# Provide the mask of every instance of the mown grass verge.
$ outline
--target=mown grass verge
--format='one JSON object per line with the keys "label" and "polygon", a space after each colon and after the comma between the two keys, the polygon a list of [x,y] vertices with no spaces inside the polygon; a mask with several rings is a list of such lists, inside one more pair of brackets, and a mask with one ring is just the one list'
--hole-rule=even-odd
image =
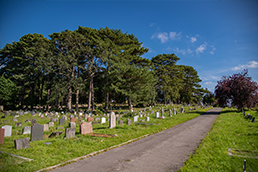
{"label": "mown grass verge", "polygon": [[[165,119],[156,119],[154,114],[150,115],[150,123],[157,123],[161,125],[135,125],[133,122],[131,126],[126,125],[126,117],[121,117],[124,123],[123,125],[117,125],[117,128],[109,129],[109,123],[101,124],[93,124],[93,133],[117,134],[117,137],[104,138],[100,137],[93,137],[85,135],[81,135],[79,127],[80,122],[77,122],[76,133],[76,138],[63,139],[64,133],[57,137],[53,138],[44,138],[43,140],[30,142],[30,148],[18,150],[14,149],[14,140],[27,137],[31,138],[30,135],[23,135],[21,134],[23,126],[28,126],[28,124],[24,122],[28,114],[18,117],[18,122],[22,122],[22,127],[13,127],[12,137],[5,137],[4,145],[0,145],[0,150],[6,152],[32,159],[34,161],[25,161],[19,164],[12,160],[9,160],[13,158],[6,154],[0,154],[0,160],[1,164],[0,171],[13,171],[11,172],[20,171],[18,172],[25,171],[27,172],[32,171],[36,171],[51,166],[85,155],[117,145],[142,136],[148,134],[150,135],[175,126],[186,121],[194,118],[198,116],[209,109],[197,109],[197,111],[176,115],[177,116],[168,117],[169,113],[165,113]],[[39,124],[45,124],[49,122],[49,119],[42,119],[36,116],[30,118],[36,118]],[[14,122],[12,121],[12,117],[8,116],[3,120],[7,120],[6,124],[14,126]],[[44,132],[44,135],[50,135],[58,125],[56,123],[54,127],[50,127],[50,131]],[[68,121],[65,121],[64,129],[68,127]],[[43,144],[46,142],[51,142],[50,145]],[[138,118],[142,120],[146,118]],[[159,109],[153,109],[154,111]]]}
{"label": "mown grass verge", "polygon": [[[185,164],[186,165],[179,170],[182,172],[191,172],[206,171],[213,172],[217,171],[242,172],[243,170],[244,161],[246,158],[246,172],[258,172],[258,159],[256,159],[258,156],[258,122],[253,123],[249,120],[243,117],[243,113],[238,111],[235,109],[225,108],[218,117],[215,122],[211,130],[203,140],[199,147],[196,151],[194,155],[191,156]],[[246,114],[249,113],[258,118],[257,112],[253,111],[247,111]],[[229,155],[228,149],[231,149],[232,156]]]}

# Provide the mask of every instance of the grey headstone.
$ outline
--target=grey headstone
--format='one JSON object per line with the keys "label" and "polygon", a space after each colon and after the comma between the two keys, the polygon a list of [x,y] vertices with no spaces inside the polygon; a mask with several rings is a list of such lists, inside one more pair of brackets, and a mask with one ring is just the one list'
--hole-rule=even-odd
{"label": "grey headstone", "polygon": [[47,124],[43,124],[44,131],[48,131],[49,129],[49,125]]}
{"label": "grey headstone", "polygon": [[129,119],[127,119],[127,125],[131,125],[131,120]]}
{"label": "grey headstone", "polygon": [[22,122],[19,122],[15,124],[15,127],[19,127],[22,126]]}
{"label": "grey headstone", "polygon": [[26,148],[30,148],[29,138],[24,138],[20,139],[14,140],[15,147],[17,150]]}
{"label": "grey headstone", "polygon": [[121,120],[119,120],[118,123],[119,125],[123,125],[123,121]]}
{"label": "grey headstone", "polygon": [[116,121],[119,121],[120,119],[120,117],[118,115],[116,118]]}
{"label": "grey headstone", "polygon": [[65,138],[71,138],[75,137],[75,128],[66,128],[65,134]]}
{"label": "grey headstone", "polygon": [[5,112],[5,116],[8,116],[8,112]]}
{"label": "grey headstone", "polygon": [[64,118],[65,121],[67,121],[67,117],[68,116],[64,115],[61,117]]}
{"label": "grey headstone", "polygon": [[32,125],[34,125],[38,122],[37,121],[36,119],[32,119]]}
{"label": "grey headstone", "polygon": [[76,123],[74,122],[70,122],[69,125],[70,128],[76,128]]}
{"label": "grey headstone", "polygon": [[64,118],[60,118],[59,121],[59,125],[64,125],[65,119]]}
{"label": "grey headstone", "polygon": [[16,123],[17,119],[16,117],[15,117],[13,117],[13,121],[15,121]]}
{"label": "grey headstone", "polygon": [[37,124],[33,125],[32,124],[31,131],[31,141],[42,140],[43,140],[43,137],[44,129],[43,125]]}
{"label": "grey headstone", "polygon": [[23,126],[22,133],[23,134],[31,134],[31,126],[25,126],[24,128]]}
{"label": "grey headstone", "polygon": [[51,122],[58,122],[58,118],[51,118]]}
{"label": "grey headstone", "polygon": [[110,119],[110,126],[109,127],[110,129],[116,127],[116,117],[114,112],[111,112]]}
{"label": "grey headstone", "polygon": [[99,121],[101,119],[99,118],[95,118],[95,121]]}
{"label": "grey headstone", "polygon": [[12,134],[12,126],[6,125],[1,127],[1,128],[5,129],[5,132],[4,137],[10,137]]}
{"label": "grey headstone", "polygon": [[49,122],[49,127],[54,127],[54,122]]}

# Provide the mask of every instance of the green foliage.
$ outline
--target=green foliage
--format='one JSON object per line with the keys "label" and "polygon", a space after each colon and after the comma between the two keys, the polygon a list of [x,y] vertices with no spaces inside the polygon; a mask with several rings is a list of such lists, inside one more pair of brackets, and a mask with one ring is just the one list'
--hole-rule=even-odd
{"label": "green foliage", "polygon": [[5,106],[7,108],[12,106],[13,109],[15,106],[16,100],[15,102],[16,98],[16,90],[17,92],[16,86],[10,79],[6,79],[4,76],[3,74],[0,79],[0,104]]}

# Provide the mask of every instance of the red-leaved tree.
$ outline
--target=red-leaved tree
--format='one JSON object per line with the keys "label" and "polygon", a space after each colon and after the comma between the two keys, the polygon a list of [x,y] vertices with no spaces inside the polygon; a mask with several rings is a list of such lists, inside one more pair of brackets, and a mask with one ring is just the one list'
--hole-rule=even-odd
{"label": "red-leaved tree", "polygon": [[222,80],[218,81],[218,83],[215,88],[215,96],[218,102],[219,107],[220,106],[226,106],[226,104],[230,102],[232,106],[236,106],[239,110],[243,107],[252,108],[250,107],[255,107],[258,103],[258,86],[256,82],[255,81],[251,81],[251,77],[248,77],[248,70],[244,70],[243,72],[236,74],[231,75],[233,76],[227,76],[229,77],[224,76],[223,75]]}

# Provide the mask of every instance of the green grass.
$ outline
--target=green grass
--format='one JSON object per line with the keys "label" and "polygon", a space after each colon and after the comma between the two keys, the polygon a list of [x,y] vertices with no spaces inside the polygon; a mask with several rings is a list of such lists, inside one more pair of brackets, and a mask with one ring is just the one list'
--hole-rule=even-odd
{"label": "green grass", "polygon": [[[182,172],[191,172],[206,171],[213,172],[217,171],[242,172],[243,170],[244,159],[246,159],[246,172],[258,172],[258,159],[254,159],[258,157],[258,122],[253,123],[249,120],[244,118],[242,112],[240,112],[235,109],[225,108],[220,115],[216,120],[211,130],[203,140],[199,147],[193,156],[191,156],[185,164],[186,165],[179,170]],[[246,114],[249,113],[253,115],[257,120],[258,118],[257,112],[253,111],[247,111]],[[228,151],[229,147],[231,149],[231,153],[233,153],[233,156],[228,155]],[[243,156],[245,157],[238,157]]]}
{"label": "green grass", "polygon": [[[156,119],[154,114],[149,115],[150,117],[150,123],[157,123],[161,125],[135,125],[132,121],[132,125],[128,126],[126,124],[127,118],[123,117],[119,118],[125,123],[122,125],[117,125],[117,127],[112,129],[108,129],[110,123],[100,124],[93,124],[93,133],[117,134],[118,137],[103,138],[84,135],[80,134],[79,123],[76,119],[76,138],[63,139],[65,132],[59,136],[54,138],[44,138],[44,140],[30,142],[30,148],[18,150],[14,149],[14,140],[27,137],[31,138],[30,135],[22,135],[22,129],[25,125],[30,127],[31,123],[25,123],[25,119],[36,118],[39,124],[46,124],[50,121],[48,118],[42,119],[38,116],[32,117],[28,114],[18,117],[18,122],[22,122],[22,127],[13,127],[12,136],[10,137],[5,137],[4,145],[0,145],[0,151],[6,152],[32,159],[34,161],[25,161],[19,164],[15,163],[11,163],[10,156],[4,155],[1,154],[1,164],[0,171],[27,171],[34,171],[61,163],[90,153],[111,147],[147,134],[153,134],[172,127],[198,116],[209,109],[199,109],[195,112],[191,112],[177,115],[178,116],[168,117],[169,113],[165,113],[165,119]],[[10,125],[14,126],[15,122],[12,121],[12,117],[9,116],[4,119],[0,118],[1,125]],[[44,132],[44,135],[49,135],[55,130],[59,123],[60,122],[55,122],[55,127],[50,127],[50,131]],[[66,120],[63,132],[68,126],[69,121]],[[160,107],[155,107],[154,111],[160,110]],[[49,145],[43,144],[46,142],[53,142]],[[8,122],[3,123],[3,120],[8,120]],[[129,119],[133,121],[133,117]],[[144,117],[138,120],[145,119]],[[168,107],[164,109],[170,108]]]}

